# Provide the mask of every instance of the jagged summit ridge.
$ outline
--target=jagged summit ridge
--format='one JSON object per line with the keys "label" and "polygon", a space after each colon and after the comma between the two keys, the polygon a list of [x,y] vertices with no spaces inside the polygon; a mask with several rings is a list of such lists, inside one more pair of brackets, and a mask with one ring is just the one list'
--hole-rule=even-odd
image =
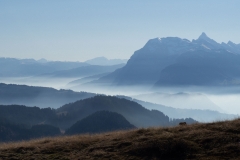
{"label": "jagged summit ridge", "polygon": [[151,53],[152,52],[156,52],[163,51],[168,54],[180,54],[184,52],[188,51],[194,47],[191,41],[190,41],[186,39],[182,39],[178,37],[165,37],[163,38],[158,38],[150,39],[143,48],[147,50]]}
{"label": "jagged summit ridge", "polygon": [[226,84],[226,82],[233,84],[232,81],[239,77],[239,73],[238,67],[240,63],[240,46],[230,42],[227,44],[222,42],[221,44],[210,38],[209,38],[204,31],[196,40],[189,41],[189,40],[176,37],[168,37],[151,39],[139,50],[135,51],[125,66],[110,74],[99,79],[97,83],[110,83],[114,85],[150,85],[154,84],[175,85],[215,85]]}
{"label": "jagged summit ridge", "polygon": [[199,37],[198,39],[211,39],[205,34],[207,33],[203,32],[202,33]]}
{"label": "jagged summit ridge", "polygon": [[161,50],[164,48],[168,50],[169,54],[180,54],[187,51],[190,51],[198,49],[209,50],[216,50],[223,49],[228,51],[234,53],[240,54],[240,44],[236,44],[230,41],[227,44],[223,42],[221,43],[219,43],[207,36],[208,35],[204,32],[202,32],[202,34],[196,40],[194,39],[191,41],[187,39],[183,39],[178,37],[167,37],[150,39],[146,44],[144,47],[145,48],[149,50],[151,52],[155,52],[161,49]]}

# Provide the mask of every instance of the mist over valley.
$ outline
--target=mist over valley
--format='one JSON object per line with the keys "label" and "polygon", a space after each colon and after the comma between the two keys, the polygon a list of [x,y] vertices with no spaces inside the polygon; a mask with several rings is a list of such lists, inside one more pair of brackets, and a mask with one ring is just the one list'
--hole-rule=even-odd
{"label": "mist over valley", "polygon": [[79,134],[102,134],[110,132],[135,130],[139,128],[165,127],[190,126],[199,123],[208,123],[233,120],[239,118],[240,112],[240,50],[239,45],[232,42],[224,43],[217,43],[203,32],[198,39],[190,41],[176,37],[157,38],[151,39],[140,49],[134,52],[128,60],[122,59],[108,59],[104,57],[98,57],[83,62],[49,61],[45,59],[36,60],[30,59],[0,58],[0,143],[5,142],[28,140],[44,137],[68,136]]}
{"label": "mist over valley", "polygon": [[127,0],[115,1],[85,1],[73,0],[69,1],[49,0],[34,1],[25,0],[23,1],[0,1],[0,144],[0,160],[11,159],[107,159],[161,159],[168,160],[177,159],[181,160],[204,159],[218,160],[223,159],[240,159],[240,46],[239,0],[223,1],[160,1],[156,0],[148,1]]}
{"label": "mist over valley", "polygon": [[[103,57],[96,58],[83,62],[67,62],[27,59],[1,58],[1,65],[7,64],[7,67],[2,67],[0,77],[1,82],[7,84],[16,84],[29,85],[27,86],[15,85],[7,85],[1,84],[2,96],[1,104],[21,104],[21,105],[57,108],[62,105],[99,94],[116,96],[123,95],[131,98],[178,109],[206,110],[219,112],[225,114],[240,114],[240,110],[238,106],[239,89],[238,80],[240,76],[239,74],[240,54],[239,45],[232,42],[219,44],[204,33],[202,33],[198,39],[192,41],[175,37],[157,38],[149,40],[144,47],[134,53],[127,62],[119,59],[109,60]],[[22,92],[18,93],[20,87]],[[39,87],[29,87],[28,86],[37,86]],[[220,117],[214,120],[220,120]],[[40,86],[45,87],[49,88],[41,88]],[[56,90],[50,88],[55,88]]]}

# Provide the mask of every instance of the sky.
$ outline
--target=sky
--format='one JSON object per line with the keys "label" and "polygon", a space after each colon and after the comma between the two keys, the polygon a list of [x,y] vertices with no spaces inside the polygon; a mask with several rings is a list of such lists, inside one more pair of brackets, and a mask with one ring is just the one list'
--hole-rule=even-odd
{"label": "sky", "polygon": [[0,0],[0,57],[24,58],[28,58],[67,61],[84,61],[88,59],[103,56],[110,59],[129,59],[134,52],[143,47],[146,42],[150,39],[158,37],[175,37],[186,38],[190,40],[198,38],[203,31],[211,38],[219,42],[227,42],[230,40],[238,44],[240,43],[240,0],[204,0],[200,1],[180,0],[150,0],[146,1],[140,0],[123,0],[119,1],[115,0],[96,1],[90,0],[41,0],[37,1],[29,0]]}

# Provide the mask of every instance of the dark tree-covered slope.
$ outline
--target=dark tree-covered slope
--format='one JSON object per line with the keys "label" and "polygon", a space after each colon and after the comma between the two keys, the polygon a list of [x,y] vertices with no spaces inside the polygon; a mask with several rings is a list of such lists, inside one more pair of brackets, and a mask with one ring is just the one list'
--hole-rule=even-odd
{"label": "dark tree-covered slope", "polygon": [[158,126],[162,125],[164,126],[168,124],[169,120],[170,119],[161,112],[157,111],[151,111],[143,107],[135,102],[110,96],[94,96],[96,97],[89,98],[65,105],[57,110],[58,113],[67,113],[66,117],[70,117],[73,121],[80,120],[97,111],[105,110],[109,111],[116,112],[124,116],[129,122],[137,127],[141,127]]}
{"label": "dark tree-covered slope", "polygon": [[[84,127],[85,131],[94,132],[109,131],[117,129],[132,128],[129,124],[130,123],[137,127],[167,126],[173,126],[177,125],[181,121],[187,121],[187,123],[196,123],[196,121],[190,118],[186,119],[176,119],[170,120],[168,116],[164,115],[162,112],[155,110],[149,110],[143,107],[137,103],[126,99],[109,96],[97,96],[90,98],[74,102],[74,103],[67,104],[57,110],[49,108],[41,109],[37,107],[29,107],[18,105],[0,105],[0,116],[2,119],[0,125],[1,130],[0,133],[3,137],[0,141],[12,141],[23,140],[40,137],[48,136],[52,136],[59,135],[60,132],[58,128],[64,130],[69,128],[78,121],[88,117],[87,120],[82,121],[78,122]],[[116,112],[114,116],[111,113],[109,118],[107,115],[107,120],[103,121],[106,125],[101,124],[99,119],[106,114],[104,112]],[[100,123],[98,130],[87,130],[86,126],[92,126],[92,129],[97,126],[91,124],[96,121]],[[105,111],[99,115],[98,111]],[[95,113],[97,114],[94,116],[88,116]],[[114,126],[118,128],[114,128]]]}
{"label": "dark tree-covered slope", "polygon": [[92,133],[99,133],[113,131],[120,130],[124,130],[136,128],[135,127],[127,121],[123,116],[119,114],[114,112],[104,111],[98,111],[81,120],[77,122],[66,131],[66,134],[73,134]]}
{"label": "dark tree-covered slope", "polygon": [[45,108],[41,109],[37,107],[29,107],[18,105],[0,105],[0,117],[4,117],[6,119],[10,120],[10,121],[15,123],[24,124],[28,126],[31,126],[36,124],[45,123],[47,120],[56,116],[55,110],[54,110],[50,108]]}
{"label": "dark tree-covered slope", "polygon": [[47,137],[52,136],[56,136],[61,134],[60,129],[56,127],[49,125],[42,124],[40,125],[35,125],[30,128],[26,127],[24,124],[20,124],[14,123],[10,121],[5,118],[0,117],[0,142],[4,142],[17,141],[27,140],[35,138]]}
{"label": "dark tree-covered slope", "polygon": [[[143,107],[137,103],[123,98],[119,98],[111,96],[99,96],[101,95],[82,100],[62,106],[61,108],[57,109],[58,114],[63,114],[64,116],[62,120],[63,121],[57,121],[61,127],[66,128],[66,126],[72,125],[73,124],[77,121],[82,119],[97,111],[101,111],[104,110],[118,113],[122,115],[132,124],[137,127],[141,127],[162,126],[169,126],[170,124],[169,117],[165,115],[161,112],[156,110],[149,110]],[[193,120],[192,122],[197,122]]]}

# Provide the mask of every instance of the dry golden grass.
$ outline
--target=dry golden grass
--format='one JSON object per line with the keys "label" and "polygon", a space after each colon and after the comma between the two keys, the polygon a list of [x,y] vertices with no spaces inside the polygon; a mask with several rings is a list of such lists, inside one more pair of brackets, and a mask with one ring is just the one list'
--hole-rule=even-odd
{"label": "dry golden grass", "polygon": [[68,136],[52,138],[46,138],[23,142],[0,144],[0,159],[82,159],[144,159],[179,159],[177,160],[186,159],[207,159],[211,160],[218,159],[240,159],[240,119],[237,120],[211,123],[205,124],[198,124],[166,128],[159,128],[139,129],[128,131],[123,131],[93,135],[86,135]]}

